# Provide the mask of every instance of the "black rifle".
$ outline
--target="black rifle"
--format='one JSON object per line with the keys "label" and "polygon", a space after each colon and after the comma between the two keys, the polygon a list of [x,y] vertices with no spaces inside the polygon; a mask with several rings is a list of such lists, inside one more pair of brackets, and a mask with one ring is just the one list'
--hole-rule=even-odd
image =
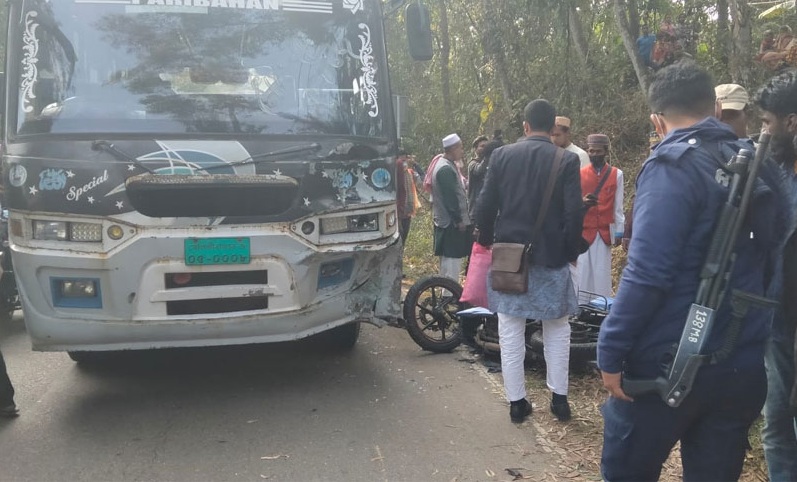
{"label": "black rifle", "polygon": [[714,323],[716,313],[722,304],[728,287],[736,256],[734,252],[737,238],[748,211],[759,169],[769,145],[770,135],[763,133],[760,138],[754,159],[750,160],[751,152],[745,149],[740,150],[728,163],[727,168],[731,174],[728,197],[713,233],[708,253],[700,275],[701,279],[696,298],[690,309],[675,356],[670,365],[667,378],[660,376],[654,379],[623,379],[623,392],[632,397],[656,392],[668,406],[678,407],[691,391],[698,369],[705,363],[718,363],[726,359],[734,350],[745,316],[751,306],[774,307],[777,303],[765,298],[736,290],[731,292],[731,307],[732,315],[722,347],[716,353],[704,354],[703,350]]}

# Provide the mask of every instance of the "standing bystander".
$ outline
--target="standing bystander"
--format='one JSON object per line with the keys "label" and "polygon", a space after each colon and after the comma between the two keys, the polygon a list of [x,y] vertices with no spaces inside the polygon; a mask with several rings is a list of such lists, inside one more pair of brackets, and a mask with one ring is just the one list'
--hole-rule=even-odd
{"label": "standing bystander", "polygon": [[623,236],[625,219],[623,207],[624,197],[624,180],[622,170],[607,164],[606,159],[608,155],[609,137],[602,134],[593,134],[588,136],[587,142],[590,164],[580,170],[583,200],[586,208],[582,236],[590,245],[589,250],[579,257],[577,265],[577,284],[579,289],[602,296],[609,297],[612,293],[611,258],[613,245],[619,245]]}
{"label": "standing bystander", "polygon": [[771,335],[766,348],[765,363],[767,378],[767,396],[763,411],[762,443],[771,482],[792,482],[797,480],[797,420],[789,407],[789,397],[795,382],[795,328],[797,324],[797,300],[794,295],[797,291],[797,220],[793,213],[797,206],[797,151],[793,142],[797,134],[797,74],[790,72],[771,79],[758,93],[756,101],[762,113],[763,126],[771,135],[771,152],[776,162],[782,167],[787,191],[791,196],[792,214],[787,232],[788,238],[775,272],[775,281],[770,291],[780,302],[773,319]]}
{"label": "standing bystander", "polygon": [[717,99],[717,107],[720,112],[720,120],[724,123],[729,125],[740,139],[748,139],[747,126],[747,107],[749,103],[749,96],[746,90],[741,86],[737,84],[722,84],[715,87],[715,92]]}
{"label": "standing bystander", "polygon": [[483,149],[482,154],[482,160],[477,164],[472,163],[469,167],[469,182],[468,187],[469,207],[471,219],[475,218],[475,210],[479,194],[482,190],[489,165],[492,153],[496,149],[504,145],[503,140],[495,139],[487,143]]}
{"label": "standing bystander", "polygon": [[554,144],[570,152],[577,154],[582,168],[589,165],[589,157],[586,151],[585,151],[571,141],[571,121],[568,117],[556,116],[555,125],[551,135],[551,139]]}
{"label": "standing bystander", "polygon": [[[546,100],[539,99],[529,103],[524,110],[524,138],[516,143],[501,147],[493,152],[484,186],[477,202],[476,217],[480,245],[489,246],[492,242],[534,244],[529,259],[528,289],[526,293],[516,294],[495,291],[488,281],[488,296],[490,308],[498,314],[501,361],[506,396],[510,403],[510,419],[517,423],[522,422],[533,411],[526,397],[524,366],[525,350],[525,328],[527,319],[542,320],[544,353],[547,369],[547,384],[552,393],[550,409],[560,421],[571,419],[571,410],[567,399],[569,371],[570,329],[568,318],[578,307],[569,267],[587,247],[581,236],[583,217],[578,156],[571,152],[563,151],[551,142],[550,134],[554,127],[555,107]],[[534,228],[557,154],[561,155],[561,166],[555,174],[555,182],[546,215],[542,219],[538,233],[532,233]]]}
{"label": "standing bystander", "polygon": [[472,216],[475,203],[484,181],[484,177],[486,173],[486,164],[484,161],[484,149],[488,142],[488,138],[483,135],[479,135],[473,142],[474,155],[467,167],[467,176],[468,182],[467,187],[467,191],[469,207],[469,211]]}
{"label": "standing bystander", "polygon": [[469,255],[472,248],[471,225],[464,182],[460,175],[456,163],[464,158],[464,147],[458,134],[450,134],[443,139],[444,153],[430,169],[432,176],[432,192],[434,235],[434,254],[440,257],[440,274],[459,282],[462,258]]}
{"label": "standing bystander", "polygon": [[403,243],[405,243],[410,230],[411,222],[412,218],[416,213],[420,206],[416,186],[416,179],[419,179],[419,175],[415,170],[413,166],[415,162],[413,157],[405,150],[400,150],[397,156],[396,165],[397,215],[399,223],[399,233]]}
{"label": "standing bystander", "polygon": [[[612,309],[601,325],[598,347],[598,365],[610,396],[602,408],[604,419],[604,439],[601,468],[603,477],[607,482],[656,480],[674,445],[680,440],[684,480],[738,480],[743,465],[749,428],[759,415],[767,393],[763,351],[768,337],[770,312],[758,308],[749,311],[743,320],[732,350],[724,360],[700,366],[688,397],[675,409],[653,393],[631,399],[622,389],[622,374],[634,379],[650,379],[665,375],[662,367],[671,361],[699,287],[704,264],[718,219],[726,203],[729,189],[723,167],[737,150],[751,148],[714,116],[716,99],[711,76],[692,62],[682,62],[660,70],[651,83],[648,95],[652,122],[663,138],[645,163],[637,179],[632,238],[627,262]],[[761,167],[759,185],[737,239],[734,268],[723,303],[715,313],[712,329],[707,335],[705,353],[712,354],[727,344],[726,335],[731,321],[730,304],[732,289],[763,296],[768,285],[773,261],[784,236],[788,207],[776,167],[768,162]]]}
{"label": "standing bystander", "polygon": [[1,351],[0,353],[0,417],[10,418],[18,415],[18,410],[14,402],[14,389],[9,378],[4,360]]}

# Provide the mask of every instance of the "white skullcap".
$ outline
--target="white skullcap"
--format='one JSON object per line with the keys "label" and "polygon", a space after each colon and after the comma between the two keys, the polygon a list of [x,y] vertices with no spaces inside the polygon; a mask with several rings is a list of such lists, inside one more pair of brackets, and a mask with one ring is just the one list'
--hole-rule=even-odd
{"label": "white skullcap", "polygon": [[448,148],[453,146],[461,142],[461,140],[459,136],[455,133],[444,137],[442,142],[444,148]]}

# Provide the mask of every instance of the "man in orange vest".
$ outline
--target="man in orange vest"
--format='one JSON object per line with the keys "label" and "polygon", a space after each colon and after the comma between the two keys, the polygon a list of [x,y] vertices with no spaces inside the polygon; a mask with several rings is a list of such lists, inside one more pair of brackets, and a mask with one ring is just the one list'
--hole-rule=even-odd
{"label": "man in orange vest", "polygon": [[581,169],[581,179],[582,193],[586,211],[584,221],[582,236],[590,245],[589,250],[580,256],[577,263],[577,283],[580,290],[603,296],[612,296],[611,263],[611,247],[621,242],[625,218],[623,208],[623,171],[606,163],[609,145],[609,137],[602,134],[593,134],[588,136],[587,142],[590,164]]}

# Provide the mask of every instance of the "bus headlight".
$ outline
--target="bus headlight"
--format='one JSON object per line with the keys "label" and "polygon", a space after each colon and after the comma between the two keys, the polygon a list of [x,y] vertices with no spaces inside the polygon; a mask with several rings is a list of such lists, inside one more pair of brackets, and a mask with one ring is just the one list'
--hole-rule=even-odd
{"label": "bus headlight", "polygon": [[102,225],[95,223],[70,223],[70,240],[77,242],[102,242]]}
{"label": "bus headlight", "polygon": [[372,213],[368,214],[363,214],[348,217],[349,231],[352,232],[364,232],[379,231],[379,221],[378,223],[379,213]]}
{"label": "bus headlight", "polygon": [[325,235],[343,233],[348,231],[348,224],[347,219],[344,215],[340,217],[336,217],[322,218],[320,221],[320,226],[321,234]]}
{"label": "bus headlight", "polygon": [[59,221],[43,221],[35,220],[33,223],[33,239],[44,240],[64,241],[68,240],[68,233],[67,222]]}
{"label": "bus headlight", "polygon": [[56,221],[33,220],[33,238],[38,240],[57,241],[92,242],[102,242],[102,225],[98,223],[92,223]]}
{"label": "bus headlight", "polygon": [[368,232],[379,231],[379,213],[371,213],[367,214],[360,214],[348,216],[329,217],[320,219],[321,234],[326,235],[337,234],[351,232]]}

